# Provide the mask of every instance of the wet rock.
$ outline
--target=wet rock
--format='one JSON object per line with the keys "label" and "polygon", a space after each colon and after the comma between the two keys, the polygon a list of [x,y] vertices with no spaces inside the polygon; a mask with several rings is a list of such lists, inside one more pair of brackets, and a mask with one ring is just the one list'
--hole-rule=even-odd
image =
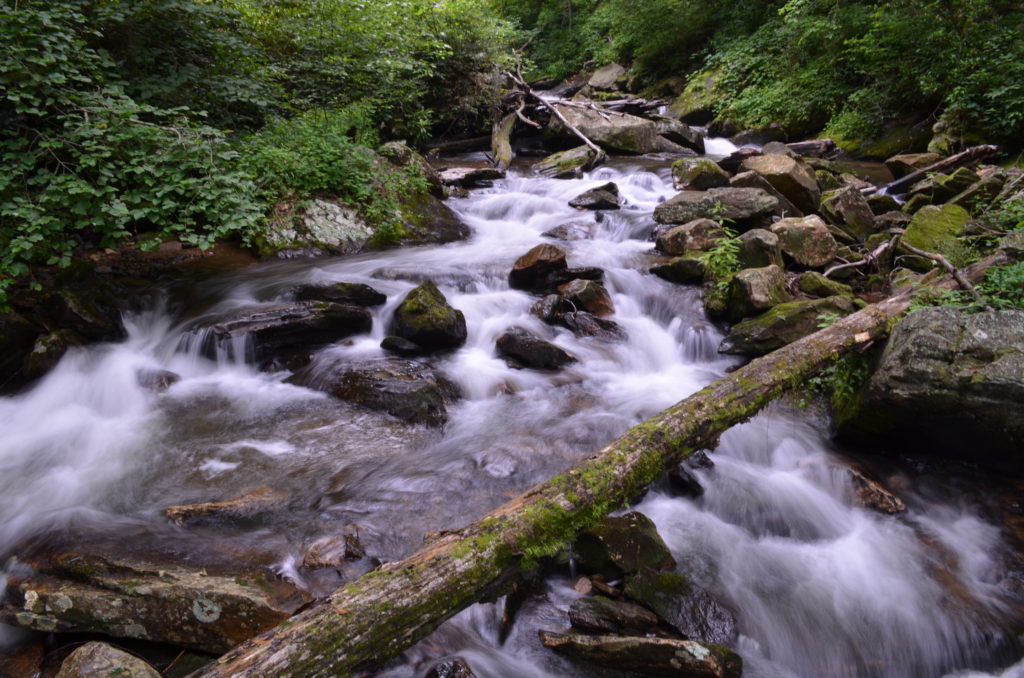
{"label": "wet rock", "polygon": [[891,157],[885,161],[885,165],[892,175],[895,180],[931,165],[942,159],[942,156],[936,153],[914,153],[912,154],[902,154]]}
{"label": "wet rock", "polygon": [[798,289],[806,294],[813,297],[846,296],[852,296],[853,291],[850,286],[834,280],[827,278],[821,273],[814,271],[806,271],[800,275],[797,284]]}
{"label": "wet rock", "polygon": [[867,201],[863,197],[861,191],[851,186],[826,193],[822,198],[821,205],[821,212],[827,221],[840,227],[856,239],[862,241],[875,232],[875,215]]}
{"label": "wet rock", "polygon": [[597,267],[573,267],[552,273],[548,279],[548,288],[556,288],[559,286],[575,280],[587,280],[599,282],[604,278],[604,270]]}
{"label": "wet rock", "polygon": [[782,155],[766,154],[745,159],[740,166],[743,171],[754,171],[761,175],[773,186],[805,214],[817,211],[821,196],[815,174],[811,168],[798,160]]}
{"label": "wet rock", "polygon": [[677,257],[666,263],[655,266],[650,269],[651,273],[667,281],[680,284],[698,284],[702,282],[706,274],[706,265],[699,253],[692,252],[682,256]]}
{"label": "wet rock", "polygon": [[542,631],[538,632],[544,645],[568,656],[599,666],[634,672],[642,676],[692,678],[739,678],[742,673],[742,661],[740,657],[726,648],[696,641],[662,638],[628,637],[609,635],[588,635]]}
{"label": "wet rock", "polygon": [[555,317],[555,322],[571,331],[578,336],[589,337],[610,342],[622,341],[627,337],[625,332],[616,322],[603,318],[599,318],[585,311],[574,311],[560,314]]}
{"label": "wet rock", "polygon": [[16,386],[29,380],[20,374],[24,360],[31,352],[36,341],[43,333],[43,329],[17,312],[12,311],[7,313],[0,313],[0,387]]}
{"label": "wet rock", "polygon": [[395,245],[442,244],[466,239],[470,234],[470,228],[444,203],[425,191],[405,197],[399,204],[399,216],[401,223],[401,232]]}
{"label": "wet rock", "polygon": [[160,678],[160,673],[142,660],[128,653],[101,642],[92,641],[75,649],[64,661],[56,678],[92,678],[114,676],[121,678]]}
{"label": "wet rock", "polygon": [[568,241],[593,239],[597,225],[595,221],[587,220],[574,220],[560,225],[543,233],[542,236]]}
{"label": "wet rock", "polygon": [[537,290],[544,290],[549,288],[549,277],[553,274],[563,271],[567,268],[565,249],[545,243],[534,247],[516,261],[509,275],[509,285],[514,289]]}
{"label": "wet rock", "polygon": [[657,133],[661,136],[670,141],[703,156],[705,152],[704,136],[700,131],[673,117],[657,115],[651,115],[651,119],[655,122]]}
{"label": "wet rock", "polygon": [[392,325],[393,334],[408,340],[429,351],[451,349],[457,348],[465,343],[467,336],[467,329],[464,314],[449,305],[446,298],[432,281],[428,280],[410,291],[395,310]]}
{"label": "wet rock", "polygon": [[670,255],[682,255],[692,251],[706,251],[713,248],[725,237],[725,233],[721,226],[715,221],[706,218],[696,220],[664,230],[657,237],[655,246],[657,250]]}
{"label": "wet rock", "polygon": [[672,172],[675,188],[679,190],[704,190],[712,188],[729,186],[729,174],[723,170],[712,160],[708,158],[682,158],[673,163]]}
{"label": "wet rock", "polygon": [[824,139],[813,139],[800,142],[793,142],[785,145],[791,151],[802,157],[826,158],[834,155],[838,150],[835,142],[831,139],[826,138]]}
{"label": "wet rock", "polygon": [[136,381],[142,387],[155,392],[161,392],[165,391],[182,378],[178,374],[167,370],[162,370],[140,369],[136,374]]}
{"label": "wet rock", "polygon": [[489,187],[492,181],[504,178],[505,173],[493,167],[451,167],[439,171],[439,176],[445,185],[467,188]]}
{"label": "wet rock", "polygon": [[558,291],[562,298],[572,306],[573,310],[582,310],[601,318],[614,314],[614,307],[610,296],[604,286],[597,282],[589,280],[574,280],[558,287]]}
{"label": "wet rock", "polygon": [[614,182],[609,182],[595,188],[588,190],[569,201],[569,206],[579,209],[598,210],[616,210],[620,208],[619,201],[619,192],[618,187]]}
{"label": "wet rock", "polygon": [[611,600],[602,596],[591,596],[574,600],[569,608],[568,615],[573,627],[584,631],[622,635],[642,635],[654,632],[659,625],[659,617],[642,606],[627,602]]}
{"label": "wet rock", "polygon": [[31,644],[14,647],[6,647],[0,651],[0,675],[4,678],[35,678],[46,675],[43,669],[46,653],[46,649],[40,641]]}
{"label": "wet rock", "polygon": [[604,153],[599,153],[584,145],[547,156],[533,166],[534,172],[548,178],[577,178],[582,176],[583,172],[591,170],[602,162],[606,157]]}
{"label": "wet rock", "polygon": [[133,638],[173,644],[219,654],[242,642],[279,624],[308,602],[290,583],[268,581],[261,575],[222,576],[177,566],[75,554],[58,554],[32,564],[35,570],[31,575],[9,577],[6,598],[0,605],[0,621],[13,626],[48,632],[98,633],[112,637]]}
{"label": "wet rock", "polygon": [[426,673],[425,678],[476,678],[467,662],[462,657],[454,657],[442,661],[436,664]]}
{"label": "wet rock", "polygon": [[687,469],[682,465],[668,472],[667,477],[669,492],[674,496],[693,498],[703,496],[704,492],[704,488],[696,477]]}
{"label": "wet rock", "polygon": [[389,353],[403,357],[414,357],[423,355],[428,352],[418,344],[402,337],[393,335],[389,335],[382,340],[380,345],[382,349]]}
{"label": "wet rock", "polygon": [[782,254],[778,236],[770,231],[763,229],[753,229],[739,235],[740,246],[738,256],[742,268],[758,268],[773,265],[782,267],[783,263]]}
{"label": "wet rock", "polygon": [[666,570],[674,568],[676,563],[668,548],[658,533],[653,522],[642,513],[630,512],[621,516],[610,517],[585,531],[579,536],[574,546],[580,565],[588,571],[601,573],[609,577],[617,577],[643,569]]}
{"label": "wet rock", "polygon": [[306,547],[302,562],[304,568],[312,569],[328,567],[339,567],[350,561],[359,560],[366,557],[366,551],[359,538],[357,530],[337,536],[322,537]]}
{"label": "wet rock", "polygon": [[733,221],[738,227],[746,229],[769,224],[772,216],[778,212],[779,204],[778,200],[763,190],[751,188],[736,188],[730,187],[710,189],[706,191],[684,191],[656,207],[654,213],[655,221],[662,224],[684,224],[701,218],[726,219]]}
{"label": "wet rock", "polygon": [[384,304],[388,297],[370,286],[362,283],[338,282],[339,283],[315,284],[308,284],[297,287],[292,293],[293,298],[298,301],[323,301],[353,306],[371,307]]}
{"label": "wet rock", "polygon": [[564,350],[542,339],[522,328],[512,328],[499,337],[496,344],[499,355],[509,358],[526,367],[541,369],[558,369],[566,365],[577,361],[576,357]]}
{"label": "wet rock", "polygon": [[733,326],[719,348],[722,353],[757,356],[763,355],[816,331],[823,315],[847,315],[855,311],[856,307],[848,296],[833,296],[828,298],[805,301],[795,301],[779,304],[760,316],[745,320]]}
{"label": "wet rock", "polygon": [[44,335],[38,338],[33,345],[31,351],[25,358],[22,364],[21,375],[27,379],[32,380],[43,376],[55,367],[70,348],[81,344],[79,338],[71,330],[59,330]]}
{"label": "wet rock", "polygon": [[903,237],[903,242],[922,250],[930,252],[939,251],[948,240],[963,235],[965,227],[970,220],[970,214],[960,206],[954,205],[947,205],[940,207],[929,205],[919,209],[907,227]]}
{"label": "wet rock", "polygon": [[762,268],[744,269],[732,277],[730,285],[729,308],[729,317],[735,321],[768,309],[789,300],[789,294],[786,290],[784,273],[778,266],[772,265]]}
{"label": "wet rock", "polygon": [[549,294],[533,304],[530,310],[531,314],[550,324],[555,323],[559,315],[568,309],[564,309],[564,301],[560,295],[556,294]]}
{"label": "wet rock", "polygon": [[843,472],[847,475],[853,489],[853,500],[856,505],[888,515],[894,515],[906,512],[907,506],[900,498],[882,484],[861,470],[850,466],[842,467]]}
{"label": "wet rock", "polygon": [[735,174],[739,172],[742,164],[746,159],[762,155],[761,151],[757,149],[749,147],[741,147],[726,157],[718,161],[718,165],[725,171],[731,174]]}
{"label": "wet rock", "polygon": [[323,391],[341,399],[357,403],[373,409],[380,410],[411,423],[421,423],[430,426],[441,426],[447,419],[449,407],[460,397],[459,388],[441,372],[416,361],[394,358],[348,363],[339,363],[319,372],[303,371],[292,377],[293,382]]}
{"label": "wet rock", "polygon": [[184,505],[176,505],[165,508],[163,512],[170,521],[182,526],[196,518],[204,518],[232,522],[253,520],[264,514],[281,511],[290,497],[269,487],[261,487],[226,500]]}
{"label": "wet rock", "polygon": [[779,204],[777,212],[780,217],[797,217],[804,216],[804,212],[799,209],[760,174],[752,171],[745,171],[737,174],[730,179],[729,185],[736,188],[754,188],[762,190],[775,197]]}
{"label": "wet rock", "polygon": [[825,266],[835,258],[838,248],[837,242],[822,219],[816,215],[811,215],[802,219],[797,218],[783,219],[772,226],[771,231],[779,237],[780,246],[784,254],[794,261],[799,266],[813,268]]}
{"label": "wet rock", "polygon": [[[557,109],[568,121],[596,144],[606,151],[614,153],[643,154],[657,150],[658,126],[652,121],[623,113],[608,111],[600,111],[578,106],[554,105]],[[549,142],[568,144],[578,144],[578,138],[563,125],[557,117],[553,116],[545,132],[545,137]]]}
{"label": "wet rock", "polygon": [[211,328],[214,341],[204,346],[204,351],[209,355],[213,353],[217,344],[229,343],[236,338],[247,335],[252,339],[256,360],[265,361],[284,353],[309,352],[317,347],[332,343],[349,336],[371,331],[372,315],[364,308],[326,302],[305,301],[262,308],[256,311],[242,313],[235,317],[218,323]]}
{"label": "wet rock", "polygon": [[674,572],[658,572],[650,570],[642,570],[627,579],[624,589],[626,597],[654,612],[685,638],[723,645],[733,645],[738,637],[737,622],[732,613],[718,602],[705,590],[691,583],[684,577]]}
{"label": "wet rock", "polygon": [[840,432],[845,438],[874,442],[883,440],[920,453],[963,458],[1004,471],[1019,473],[1024,469],[1024,313],[1017,310],[968,314],[952,308],[930,308],[917,311],[896,325],[878,367],[869,380],[858,411],[851,418],[840,422]]}

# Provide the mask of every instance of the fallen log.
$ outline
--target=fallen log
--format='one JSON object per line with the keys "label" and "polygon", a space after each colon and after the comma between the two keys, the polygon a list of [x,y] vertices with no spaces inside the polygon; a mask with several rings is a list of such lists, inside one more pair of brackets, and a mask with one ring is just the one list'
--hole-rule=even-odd
{"label": "fallen log", "polygon": [[516,113],[509,113],[493,125],[491,145],[495,168],[504,173],[510,165],[513,157],[513,151],[510,139],[517,118]]}
{"label": "fallen log", "polygon": [[[215,662],[192,674],[190,678],[216,678],[266,676],[342,676],[373,668],[406,649],[460,610],[486,597],[499,594],[518,573],[532,570],[540,560],[556,553],[578,533],[632,499],[667,470],[700,449],[713,448],[723,431],[748,419],[782,393],[797,386],[850,349],[861,347],[886,334],[892,323],[909,309],[914,290],[908,290],[839,320],[824,329],[751,362],[637,426],[572,469],[535,486],[466,527],[438,535],[405,560],[387,564],[335,592],[327,600],[235,648]],[[989,266],[1007,262],[1003,255],[995,255],[963,271],[965,278],[978,280]],[[957,285],[951,278],[936,284],[945,287]]]}
{"label": "fallen log", "polygon": [[911,173],[882,187],[881,191],[891,194],[899,194],[904,193],[916,183],[931,173],[942,172],[982,160],[993,155],[998,151],[998,147],[993,145],[980,145],[968,149],[919,170]]}
{"label": "fallen log", "polygon": [[543,99],[534,92],[520,75],[505,71],[505,74],[518,86],[525,96],[539,104],[547,107],[555,117],[559,119],[562,124],[581,140],[585,145],[593,150],[600,156],[604,152],[598,146],[579,130],[576,126],[572,125],[558,109],[557,105],[549,103]]}

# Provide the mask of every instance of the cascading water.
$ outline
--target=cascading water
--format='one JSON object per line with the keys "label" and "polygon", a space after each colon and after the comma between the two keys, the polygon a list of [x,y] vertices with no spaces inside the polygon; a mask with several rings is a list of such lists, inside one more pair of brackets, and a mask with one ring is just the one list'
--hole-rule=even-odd
{"label": "cascading water", "polygon": [[[10,553],[26,538],[47,534],[79,546],[131,534],[135,552],[186,552],[193,563],[254,557],[304,584],[294,565],[306,544],[350,524],[359,525],[367,552],[383,560],[397,560],[417,548],[426,532],[461,525],[529,486],[568,467],[639,421],[692,393],[737,363],[715,352],[722,335],[704,318],[698,290],[668,284],[648,274],[652,208],[674,194],[665,164],[636,161],[596,170],[580,180],[544,180],[524,172],[449,203],[475,231],[468,242],[335,259],[277,262],[235,272],[210,283],[221,300],[201,316],[180,322],[157,310],[128,319],[128,341],[76,350],[30,392],[0,402],[0,552]],[[881,516],[854,506],[849,478],[808,415],[778,406],[724,436],[712,469],[695,472],[707,491],[697,500],[678,499],[654,491],[636,508],[654,519],[685,573],[736,611],[748,676],[934,676],[959,666],[987,667],[998,660],[1007,609],[999,584],[1000,533],[969,507],[905,493],[911,510],[902,518]],[[260,372],[244,360],[249,348],[241,341],[212,359],[203,356],[201,327],[235,310],[271,304],[300,283],[366,282],[389,296],[374,312],[373,330],[321,350],[310,369],[325,369],[335,361],[385,357],[379,346],[394,308],[408,290],[429,277],[466,316],[470,338],[462,349],[431,361],[459,384],[464,396],[442,431],[421,429],[288,383],[289,372]],[[548,581],[546,595],[528,600],[508,640],[498,642],[496,606],[482,604],[463,612],[386,673],[392,676],[422,675],[417,659],[449,653],[464,655],[480,676],[593,675],[539,646],[535,629],[565,627],[565,608],[577,594],[558,578]],[[546,325],[528,312],[536,298],[507,286],[510,265],[551,228],[576,220],[591,237],[564,242],[571,266],[601,266],[626,340],[607,343]],[[249,527],[185,530],[169,524],[159,512],[168,505],[230,497],[257,486],[270,486],[288,496],[288,510]],[[512,369],[493,352],[496,338],[513,325],[529,329],[574,354],[580,361],[556,373]],[[600,217],[568,208],[569,199],[610,179],[619,185],[625,207]],[[162,393],[146,387],[138,375],[161,370],[181,377]]]}

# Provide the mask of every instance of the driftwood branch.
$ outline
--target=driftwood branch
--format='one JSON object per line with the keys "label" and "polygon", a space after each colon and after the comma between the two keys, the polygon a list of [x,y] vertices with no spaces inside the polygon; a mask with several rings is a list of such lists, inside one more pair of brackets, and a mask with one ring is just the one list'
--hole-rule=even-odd
{"label": "driftwood branch", "polygon": [[901,230],[896,236],[882,243],[860,260],[837,265],[825,270],[823,275],[827,278],[832,274],[839,271],[854,268],[859,268],[867,265],[876,263],[881,256],[888,250],[895,247],[899,243]]}
{"label": "driftwood branch", "polygon": [[[632,429],[571,470],[535,486],[466,527],[439,536],[402,561],[390,563],[333,593],[326,601],[292,618],[272,631],[251,639],[196,673],[191,678],[243,678],[259,676],[343,676],[378,665],[409,647],[457,612],[487,596],[501,592],[518,573],[531,570],[540,559],[555,553],[584,529],[635,497],[648,484],[697,450],[714,447],[719,436],[730,427],[745,420],[795,384],[799,384],[849,350],[857,348],[885,334],[892,321],[908,311],[914,291],[909,290],[856,312],[809,336],[751,362]],[[1008,261],[997,254],[963,271],[964,278],[979,279],[987,267]],[[949,279],[936,284],[950,288],[957,283]]]}
{"label": "driftwood branch", "polygon": [[892,194],[898,194],[905,193],[913,184],[926,177],[928,173],[942,172],[982,160],[997,153],[999,147],[992,145],[982,145],[969,148],[961,152],[919,170],[911,173],[882,187],[883,191]]}
{"label": "driftwood branch", "polygon": [[549,104],[536,94],[519,74],[505,71],[506,76],[508,77],[521,89],[525,96],[546,107],[575,135],[582,140],[584,144],[593,150],[599,155],[603,155],[603,151],[587,137],[576,127],[569,122],[561,112],[557,109],[557,105]]}
{"label": "driftwood branch", "polygon": [[952,265],[945,257],[940,254],[924,251],[903,242],[902,247],[911,253],[919,256],[927,258],[940,264],[953,278],[961,289],[965,291],[983,308],[987,311],[994,311],[992,307],[978,292],[971,282],[966,279],[957,268]]}

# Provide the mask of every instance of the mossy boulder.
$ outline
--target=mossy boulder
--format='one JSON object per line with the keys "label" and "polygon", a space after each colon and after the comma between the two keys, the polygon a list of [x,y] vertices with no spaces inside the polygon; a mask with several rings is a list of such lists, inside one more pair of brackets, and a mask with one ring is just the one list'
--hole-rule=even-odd
{"label": "mossy boulder", "polygon": [[862,241],[875,232],[875,216],[870,206],[863,196],[860,190],[852,186],[848,186],[827,193],[822,197],[821,206],[821,212],[828,222],[838,226],[858,240]]}
{"label": "mossy boulder", "polygon": [[894,179],[898,179],[929,166],[941,160],[942,156],[937,153],[926,152],[924,153],[900,154],[889,158],[885,160],[885,165],[892,175]]}
{"label": "mossy boulder", "polygon": [[975,215],[993,203],[1002,190],[1005,184],[1005,175],[997,172],[983,178],[968,187],[947,201],[950,204],[958,205]]}
{"label": "mossy boulder", "polygon": [[927,125],[918,124],[914,121],[893,124],[879,136],[872,138],[856,138],[846,137],[833,131],[829,135],[842,150],[855,157],[877,160],[883,160],[899,154],[916,152],[926,150],[931,133]]}
{"label": "mossy boulder", "polygon": [[742,171],[753,171],[758,173],[799,209],[805,214],[816,211],[819,206],[821,194],[814,171],[801,161],[785,155],[766,154],[748,158],[741,163]]}
{"label": "mossy boulder", "polygon": [[729,303],[729,318],[734,321],[753,315],[789,300],[789,295],[786,290],[784,273],[778,266],[771,265],[761,268],[752,268],[742,270],[733,276],[730,284]]}
{"label": "mossy boulder", "polygon": [[657,250],[670,255],[682,255],[688,252],[699,251],[706,251],[716,246],[726,235],[724,230],[716,221],[704,218],[695,220],[681,225],[672,227],[660,232],[656,239],[655,246]]}
{"label": "mossy boulder", "polygon": [[301,285],[292,291],[293,298],[298,301],[322,301],[350,305],[368,307],[379,306],[386,302],[387,296],[368,285],[362,283],[344,282],[309,284]]}
{"label": "mossy boulder", "polygon": [[826,277],[822,273],[814,271],[806,271],[800,275],[797,284],[798,289],[806,294],[815,297],[844,296],[852,296],[853,291],[850,286]]}
{"label": "mossy boulder", "polygon": [[712,188],[728,186],[730,182],[729,174],[724,171],[712,160],[708,158],[681,158],[672,164],[672,172],[675,187],[679,190],[704,190]]}
{"label": "mossy boulder", "polygon": [[434,282],[428,280],[409,292],[396,309],[392,324],[392,334],[413,342],[427,350],[440,350],[457,348],[465,343],[467,336],[467,329],[464,314],[460,311],[451,307]]}
{"label": "mossy boulder", "polygon": [[712,188],[706,191],[684,191],[656,207],[654,213],[655,221],[662,224],[684,224],[701,218],[720,219],[729,219],[741,228],[752,228],[769,224],[772,216],[777,214],[779,209],[779,201],[766,191],[754,188],[728,188]]}
{"label": "mossy boulder", "polygon": [[738,638],[737,623],[733,614],[706,591],[693,584],[684,577],[674,572],[658,572],[650,570],[643,570],[627,578],[623,591],[627,598],[649,609],[685,637],[722,645],[733,645]]}
{"label": "mossy boulder", "polygon": [[620,516],[610,517],[585,531],[578,538],[574,547],[580,566],[589,571],[616,578],[645,569],[657,571],[674,569],[676,563],[667,546],[658,533],[653,522],[643,514],[634,511]]}
{"label": "mossy boulder", "polygon": [[932,204],[941,204],[978,182],[979,178],[977,173],[966,167],[962,167],[949,174],[936,174],[929,176],[913,185],[908,195],[912,198],[917,195],[923,194],[928,196]]}
{"label": "mossy boulder", "polygon": [[670,115],[688,124],[697,125],[705,125],[713,120],[715,113],[715,109],[722,95],[720,91],[720,82],[723,76],[721,70],[708,70],[697,73],[690,78],[682,92],[671,104],[668,111]]}
{"label": "mossy boulder", "polygon": [[734,325],[720,346],[719,351],[724,353],[757,356],[766,354],[812,333],[819,329],[819,325],[825,317],[847,315],[858,309],[848,296],[833,296],[827,298],[804,301],[795,301],[779,304],[763,314]]}
{"label": "mossy boulder", "polygon": [[889,212],[901,210],[901,205],[895,198],[890,195],[882,193],[876,193],[865,198],[868,205],[874,215],[878,216]]}
{"label": "mossy boulder", "polygon": [[533,166],[533,171],[542,176],[550,178],[579,178],[584,171],[589,171],[604,161],[607,156],[602,152],[598,152],[585,145],[582,145],[568,150],[555,153],[544,158]]}
{"label": "mossy boulder", "polygon": [[917,211],[907,228],[903,238],[904,242],[916,248],[930,252],[940,251],[948,240],[962,236],[965,228],[970,220],[970,215],[964,208],[957,205],[946,205],[942,206],[926,205]]}
{"label": "mossy boulder", "polygon": [[801,267],[814,268],[826,265],[835,258],[838,248],[838,244],[825,223],[819,216],[813,214],[803,218],[789,218],[780,220],[771,227],[771,232],[778,236],[781,249],[786,256]]}
{"label": "mossy boulder", "polygon": [[753,229],[739,235],[740,246],[738,256],[742,268],[758,268],[773,265],[781,268],[783,264],[782,253],[777,235],[766,229]]}
{"label": "mossy boulder", "polygon": [[707,268],[706,264],[700,252],[689,252],[681,256],[676,257],[666,263],[655,266],[650,269],[651,273],[669,282],[681,284],[698,284],[704,280]]}

